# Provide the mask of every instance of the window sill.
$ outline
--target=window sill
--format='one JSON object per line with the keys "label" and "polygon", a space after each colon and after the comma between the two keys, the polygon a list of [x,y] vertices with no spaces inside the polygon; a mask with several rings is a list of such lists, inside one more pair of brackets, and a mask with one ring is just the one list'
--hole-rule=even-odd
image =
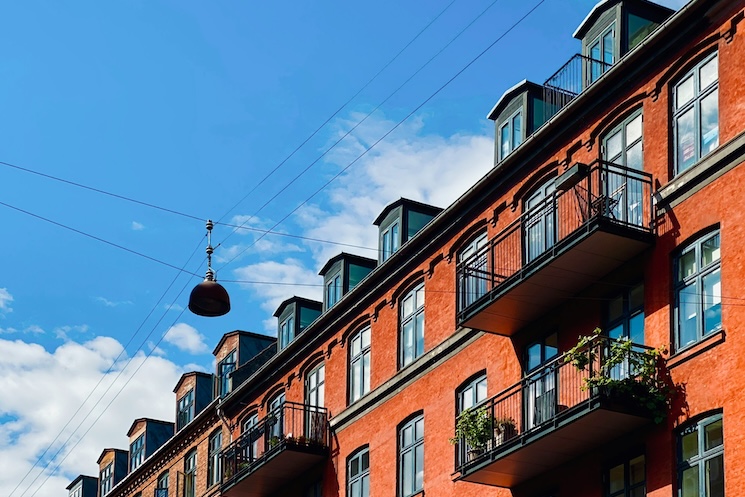
{"label": "window sill", "polygon": [[725,144],[721,145],[687,170],[677,175],[664,186],[659,189],[654,195],[657,206],[657,214],[661,215],[666,208],[670,208],[679,204],[741,163],[745,160],[745,131]]}
{"label": "window sill", "polygon": [[667,368],[672,369],[681,364],[695,357],[720,344],[725,342],[726,336],[724,328],[705,337],[700,341],[686,347],[677,352],[667,360]]}

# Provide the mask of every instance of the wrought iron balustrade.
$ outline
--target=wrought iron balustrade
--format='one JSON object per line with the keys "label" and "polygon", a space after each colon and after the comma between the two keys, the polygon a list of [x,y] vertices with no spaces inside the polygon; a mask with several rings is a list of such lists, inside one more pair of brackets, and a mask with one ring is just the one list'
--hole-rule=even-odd
{"label": "wrought iron balustrade", "polygon": [[613,65],[577,53],[544,83],[544,117],[548,120],[577,96],[587,89],[605,73]]}

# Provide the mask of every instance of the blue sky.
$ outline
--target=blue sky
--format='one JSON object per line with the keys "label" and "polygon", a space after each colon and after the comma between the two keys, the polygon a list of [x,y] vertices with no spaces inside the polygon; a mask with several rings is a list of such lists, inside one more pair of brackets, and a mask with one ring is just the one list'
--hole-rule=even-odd
{"label": "blue sky", "polygon": [[[172,214],[0,165],[0,214],[6,235],[2,251],[5,262],[0,280],[0,468],[0,495],[59,496],[78,473],[96,474],[96,459],[103,447],[126,447],[126,433],[133,419],[144,416],[174,419],[173,387],[183,371],[213,369],[211,351],[222,334],[235,328],[276,335],[273,312],[279,302],[293,295],[321,299],[319,268],[341,250],[375,258],[376,232],[371,223],[383,206],[403,196],[445,207],[490,169],[493,129],[485,116],[503,91],[525,78],[541,83],[581,48],[570,35],[593,6],[594,0],[545,0],[527,19],[371,151],[305,204],[300,204],[430,96],[539,1],[467,0],[348,2],[145,1],[101,2],[8,1],[0,7],[0,161],[198,217]],[[217,274],[231,294],[233,311],[222,318],[202,318],[183,312],[190,290],[204,273],[204,222],[207,218],[266,230],[293,213],[274,230],[293,236],[259,235],[217,224],[213,236]],[[444,13],[364,90],[257,189],[256,185],[445,9]],[[185,267],[187,274],[8,207],[26,211],[178,267]],[[389,95],[487,8],[477,20],[397,93]],[[320,160],[318,156],[385,100],[381,107]],[[42,464],[25,476],[49,444]],[[684,0],[667,0],[664,4],[679,9]],[[333,243],[312,242],[297,236],[326,240]],[[317,160],[296,182],[287,184]]]}

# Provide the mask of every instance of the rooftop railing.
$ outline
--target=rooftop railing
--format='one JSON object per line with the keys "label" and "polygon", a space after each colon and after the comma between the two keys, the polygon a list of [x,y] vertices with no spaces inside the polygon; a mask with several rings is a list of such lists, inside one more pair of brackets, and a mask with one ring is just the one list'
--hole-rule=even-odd
{"label": "rooftop railing", "polygon": [[580,54],[576,54],[544,83],[544,114],[546,121],[599,79],[601,75],[609,69],[612,65],[602,61],[593,59]]}

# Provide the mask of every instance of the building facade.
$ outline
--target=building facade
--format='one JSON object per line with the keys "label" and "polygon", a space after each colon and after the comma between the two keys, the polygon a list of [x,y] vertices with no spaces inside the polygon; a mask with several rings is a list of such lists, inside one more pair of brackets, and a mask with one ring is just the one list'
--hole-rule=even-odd
{"label": "building facade", "polygon": [[[381,229],[378,263],[342,253],[324,266],[324,303],[290,297],[277,311],[279,344],[242,332],[228,333],[215,349],[217,367],[208,404],[185,423],[176,422],[176,433],[104,493],[113,497],[145,495],[188,497],[340,496],[651,497],[735,496],[745,484],[745,456],[738,427],[745,412],[737,374],[745,349],[735,329],[745,318],[741,298],[745,284],[745,256],[739,248],[745,224],[737,205],[745,174],[745,70],[745,0],[693,0],[676,13],[644,0],[602,0],[574,33],[583,51],[541,84],[525,81],[506,91],[488,115],[495,123],[495,167],[445,210],[402,199],[391,204],[374,223]],[[177,403],[198,387],[196,374],[177,385]],[[168,469],[167,485],[158,483]]]}

